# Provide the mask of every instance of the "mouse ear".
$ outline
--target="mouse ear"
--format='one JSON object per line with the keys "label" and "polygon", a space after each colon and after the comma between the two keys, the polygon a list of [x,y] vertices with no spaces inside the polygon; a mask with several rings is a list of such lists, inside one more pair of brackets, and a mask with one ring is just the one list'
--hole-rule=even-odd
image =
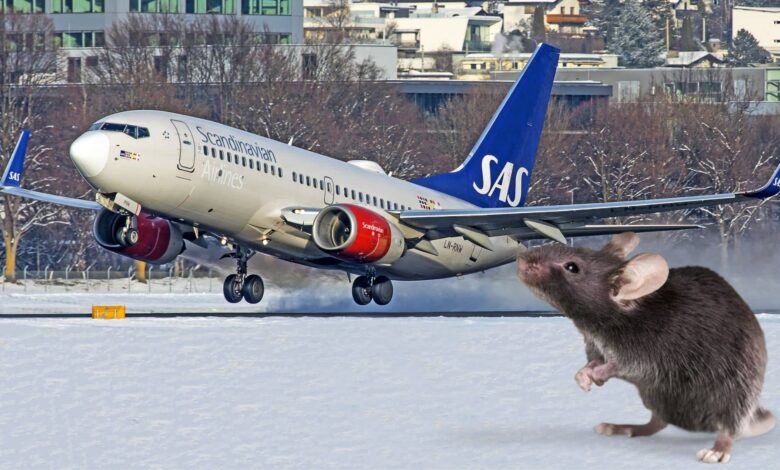
{"label": "mouse ear", "polygon": [[615,280],[615,285],[611,297],[618,302],[634,300],[638,299],[654,292],[664,285],[669,275],[669,266],[663,257],[654,253],[641,253],[633,258],[623,266],[619,276]]}
{"label": "mouse ear", "polygon": [[601,251],[610,253],[625,259],[636,247],[639,243],[639,236],[632,232],[625,232],[614,235],[611,239],[604,247]]}

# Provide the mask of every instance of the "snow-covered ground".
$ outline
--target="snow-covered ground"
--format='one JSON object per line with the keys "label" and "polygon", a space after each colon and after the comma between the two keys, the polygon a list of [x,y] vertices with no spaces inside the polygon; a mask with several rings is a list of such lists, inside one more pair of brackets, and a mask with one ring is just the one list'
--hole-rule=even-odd
{"label": "snow-covered ground", "polygon": [[[668,429],[653,437],[633,439],[598,436],[590,429],[601,421],[640,422],[649,418],[632,387],[615,380],[587,394],[574,385],[573,374],[584,362],[581,338],[565,318],[495,318],[491,319],[413,318],[263,318],[131,319],[110,321],[74,319],[3,319],[0,328],[0,468],[370,468],[480,469],[487,468],[704,468],[693,459],[696,451],[712,443],[713,436]],[[737,442],[729,468],[776,468],[780,457],[780,430],[758,438]],[[780,316],[762,316],[771,359],[762,402],[780,415]]]}

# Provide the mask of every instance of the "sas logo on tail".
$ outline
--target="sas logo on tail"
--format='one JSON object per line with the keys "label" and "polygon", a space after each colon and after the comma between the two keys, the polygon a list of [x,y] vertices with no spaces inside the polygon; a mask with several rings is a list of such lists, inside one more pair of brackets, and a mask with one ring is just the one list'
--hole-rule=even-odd
{"label": "sas logo on tail", "polygon": [[490,197],[498,190],[498,199],[512,207],[517,207],[521,202],[523,191],[523,176],[528,177],[530,172],[524,167],[515,168],[513,163],[507,162],[494,181],[491,171],[491,166],[499,161],[496,156],[490,155],[485,155],[482,160],[481,166],[482,172],[482,183],[479,187],[475,181],[473,188],[480,194]]}
{"label": "sas logo on tail", "polygon": [[10,171],[8,177],[9,179],[13,181],[20,182],[20,173],[16,172]]}

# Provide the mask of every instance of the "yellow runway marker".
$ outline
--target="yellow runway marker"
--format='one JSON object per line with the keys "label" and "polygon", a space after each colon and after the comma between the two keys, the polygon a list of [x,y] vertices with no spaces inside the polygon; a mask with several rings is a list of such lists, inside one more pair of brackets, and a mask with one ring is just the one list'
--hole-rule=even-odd
{"label": "yellow runway marker", "polygon": [[96,305],[92,307],[92,319],[121,319],[125,318],[126,308],[124,305],[110,306],[100,306]]}

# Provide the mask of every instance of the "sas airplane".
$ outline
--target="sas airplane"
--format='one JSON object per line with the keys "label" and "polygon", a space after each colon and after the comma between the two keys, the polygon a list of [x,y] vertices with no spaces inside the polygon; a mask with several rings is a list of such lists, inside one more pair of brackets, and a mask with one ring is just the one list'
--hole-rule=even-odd
{"label": "sas airplane", "polygon": [[78,171],[96,191],[96,201],[74,199],[21,189],[20,184],[29,131],[23,131],[0,183],[5,194],[96,211],[93,233],[99,246],[134,259],[159,264],[171,262],[185,250],[185,241],[206,247],[209,238],[219,240],[237,261],[237,271],[224,280],[224,297],[230,302],[259,303],[265,290],[261,277],[247,273],[247,260],[258,252],[312,267],[356,274],[351,291],[356,304],[389,304],[393,294],[392,280],[420,280],[451,277],[481,271],[512,262],[530,239],[551,239],[565,244],[567,237],[687,229],[697,225],[611,225],[599,223],[599,219],[707,206],[768,198],[780,192],[780,166],[764,188],[748,192],[607,203],[524,207],[560,50],[544,43],[539,46],[461,166],[452,172],[410,181],[390,177],[378,164],[367,161],[344,162],[210,121],[159,111],[127,111],[101,118],[71,144],[69,154]]}

